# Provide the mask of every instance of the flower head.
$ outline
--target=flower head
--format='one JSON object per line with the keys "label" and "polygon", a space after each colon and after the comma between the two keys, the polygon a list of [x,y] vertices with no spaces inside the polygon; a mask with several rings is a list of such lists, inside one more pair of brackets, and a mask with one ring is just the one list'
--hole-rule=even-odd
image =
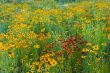
{"label": "flower head", "polygon": [[40,48],[40,45],[36,44],[35,46],[34,44],[34,48],[38,48],[36,49]]}
{"label": "flower head", "polygon": [[99,46],[97,45],[96,45],[92,47],[94,51],[95,51],[99,50]]}
{"label": "flower head", "polygon": [[8,56],[11,58],[15,57],[14,56],[14,54],[11,50],[9,53],[8,51]]}
{"label": "flower head", "polygon": [[86,48],[81,51],[85,53],[88,52],[90,51],[88,50],[90,49]]}

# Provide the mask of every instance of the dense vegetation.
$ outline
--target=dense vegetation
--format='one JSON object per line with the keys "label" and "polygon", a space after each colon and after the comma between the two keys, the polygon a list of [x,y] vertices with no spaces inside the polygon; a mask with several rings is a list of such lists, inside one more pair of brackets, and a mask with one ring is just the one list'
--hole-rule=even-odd
{"label": "dense vegetation", "polygon": [[[0,73],[109,73],[110,71],[110,18],[110,3],[108,2],[80,2],[70,3],[62,5],[52,0],[44,1],[39,1],[41,0],[33,2],[13,3],[9,3],[9,2],[4,3],[0,2]],[[3,1],[5,0],[0,0]]]}

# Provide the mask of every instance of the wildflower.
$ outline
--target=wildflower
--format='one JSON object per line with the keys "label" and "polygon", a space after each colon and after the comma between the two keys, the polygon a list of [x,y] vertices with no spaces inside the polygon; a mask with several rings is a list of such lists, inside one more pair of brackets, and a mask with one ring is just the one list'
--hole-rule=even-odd
{"label": "wildflower", "polygon": [[45,46],[45,48],[53,48],[54,47],[54,43],[50,43],[50,44]]}
{"label": "wildflower", "polygon": [[8,69],[13,70],[14,70],[14,67],[11,67]]}
{"label": "wildflower", "polygon": [[107,46],[107,44],[105,43],[100,44],[103,46]]}
{"label": "wildflower", "polygon": [[17,18],[22,21],[26,20],[21,16],[23,15],[18,15]]}
{"label": "wildflower", "polygon": [[90,49],[86,48],[81,51],[85,53],[88,52],[90,51],[88,50]]}
{"label": "wildflower", "polygon": [[44,32],[45,30],[45,28],[41,29],[41,32]]}
{"label": "wildflower", "polygon": [[102,17],[102,20],[106,20],[106,17]]}
{"label": "wildflower", "polygon": [[94,51],[95,51],[99,50],[99,46],[97,45],[96,45],[92,47]]}
{"label": "wildflower", "polygon": [[0,39],[3,39],[5,35],[3,32],[1,35],[0,33]]}
{"label": "wildflower", "polygon": [[44,40],[44,36],[45,36],[43,33],[39,33],[38,38],[38,39],[43,41]]}
{"label": "wildflower", "polygon": [[96,54],[97,54],[96,51],[90,50],[91,53]]}
{"label": "wildflower", "polygon": [[90,23],[92,21],[88,20],[85,20],[86,23]]}
{"label": "wildflower", "polygon": [[88,46],[92,46],[92,43],[89,42],[85,44]]}
{"label": "wildflower", "polygon": [[98,61],[102,58],[96,58],[97,62]]}
{"label": "wildflower", "polygon": [[32,41],[27,42],[30,44],[32,44]]}
{"label": "wildflower", "polygon": [[76,39],[71,36],[67,39],[67,43],[69,44],[73,44],[75,41],[74,40]]}
{"label": "wildflower", "polygon": [[5,46],[2,46],[1,48],[2,52],[4,52],[8,50]]}
{"label": "wildflower", "polygon": [[40,48],[40,45],[36,44],[35,46],[34,44],[34,48],[38,48],[36,49]]}
{"label": "wildflower", "polygon": [[14,47],[14,44],[9,44],[10,49],[11,48]]}
{"label": "wildflower", "polygon": [[9,53],[8,51],[8,55],[10,58],[14,58],[14,54],[11,50]]}
{"label": "wildflower", "polygon": [[110,31],[110,27],[106,27],[105,29],[106,31]]}
{"label": "wildflower", "polygon": [[96,18],[97,22],[98,21],[102,20],[100,18]]}
{"label": "wildflower", "polygon": [[52,67],[57,65],[57,61],[53,59],[51,59],[50,64],[51,68]]}
{"label": "wildflower", "polygon": [[26,20],[24,18],[20,18],[21,22],[22,21]]}
{"label": "wildflower", "polygon": [[50,65],[48,63],[46,66],[46,69],[50,70],[48,69],[50,69]]}
{"label": "wildflower", "polygon": [[22,28],[26,28],[27,26],[27,24],[21,24],[20,27]]}
{"label": "wildflower", "polygon": [[39,65],[39,62],[33,62],[34,65]]}
{"label": "wildflower", "polygon": [[42,69],[40,68],[36,71],[41,72],[42,72]]}
{"label": "wildflower", "polygon": [[108,34],[108,38],[110,41],[110,34]]}
{"label": "wildflower", "polygon": [[4,46],[3,45],[1,41],[0,43],[0,47]]}
{"label": "wildflower", "polygon": [[34,69],[35,71],[35,65],[31,64],[33,65],[29,65],[29,66],[33,72]]}
{"label": "wildflower", "polygon": [[85,56],[81,56],[82,59],[83,57],[83,59],[87,57]]}
{"label": "wildflower", "polygon": [[24,36],[24,34],[18,34],[18,37],[23,38]]}
{"label": "wildflower", "polygon": [[46,33],[46,38],[50,38],[51,36],[50,32]]}
{"label": "wildflower", "polygon": [[52,56],[50,54],[46,54],[42,56],[40,57],[42,58],[46,58]]}

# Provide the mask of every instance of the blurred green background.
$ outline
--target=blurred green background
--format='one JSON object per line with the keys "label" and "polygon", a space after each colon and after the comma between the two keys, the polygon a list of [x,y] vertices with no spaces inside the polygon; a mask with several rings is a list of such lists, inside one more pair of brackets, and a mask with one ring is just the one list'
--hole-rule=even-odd
{"label": "blurred green background", "polygon": [[110,0],[0,0],[0,2],[5,3],[20,3],[29,2],[42,1],[49,1],[61,3],[70,2],[76,2],[89,1],[110,1]]}

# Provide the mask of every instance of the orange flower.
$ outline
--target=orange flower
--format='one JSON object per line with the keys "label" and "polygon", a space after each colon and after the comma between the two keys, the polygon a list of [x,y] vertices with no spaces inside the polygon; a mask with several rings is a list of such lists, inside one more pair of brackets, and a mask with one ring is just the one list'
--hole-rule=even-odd
{"label": "orange flower", "polygon": [[110,27],[106,27],[105,29],[106,31],[110,31]]}

